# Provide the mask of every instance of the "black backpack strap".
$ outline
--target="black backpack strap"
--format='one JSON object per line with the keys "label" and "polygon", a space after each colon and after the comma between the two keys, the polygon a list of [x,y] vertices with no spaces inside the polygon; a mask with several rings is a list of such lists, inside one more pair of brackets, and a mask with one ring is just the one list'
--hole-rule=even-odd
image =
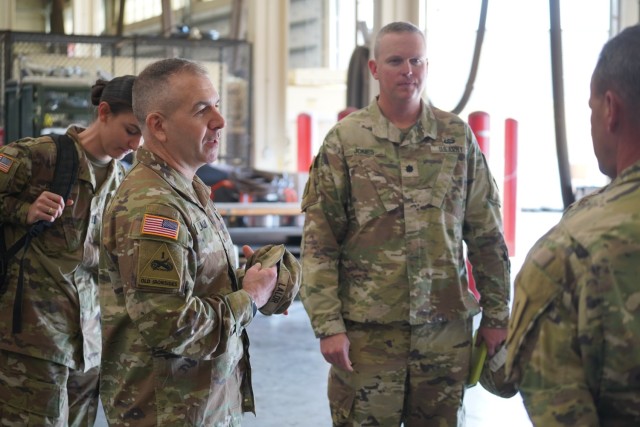
{"label": "black backpack strap", "polygon": [[[77,179],[78,167],[78,154],[75,146],[75,142],[67,135],[54,135],[50,135],[56,144],[57,148],[56,166],[55,167],[53,179],[50,186],[50,191],[63,197],[65,201],[69,198],[73,185]],[[44,230],[53,224],[48,221],[42,220],[33,224],[27,233],[34,238],[41,234]]]}
{"label": "black backpack strap", "polygon": [[[67,134],[63,135],[50,135],[57,147],[56,164],[54,172],[54,176],[50,187],[50,191],[63,197],[65,202],[69,198],[73,186],[77,178],[79,161],[75,143]],[[14,245],[7,252],[8,256],[12,251],[14,256],[23,246],[24,248],[20,262],[19,272],[13,309],[13,325],[12,330],[13,334],[21,332],[22,322],[22,305],[24,285],[23,281],[24,260],[32,239],[41,234],[44,230],[52,225],[52,222],[42,220],[33,224],[25,235]],[[9,259],[4,259],[7,263]]]}

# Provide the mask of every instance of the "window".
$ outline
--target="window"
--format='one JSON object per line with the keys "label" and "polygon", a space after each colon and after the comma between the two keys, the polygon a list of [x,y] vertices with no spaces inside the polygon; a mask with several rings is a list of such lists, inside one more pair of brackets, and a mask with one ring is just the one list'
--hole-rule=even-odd
{"label": "window", "polygon": [[[134,23],[159,16],[162,14],[162,2],[159,0],[136,0],[126,2],[125,7],[125,13],[124,20],[126,25]],[[172,10],[178,10],[186,6],[190,0],[171,0]]]}

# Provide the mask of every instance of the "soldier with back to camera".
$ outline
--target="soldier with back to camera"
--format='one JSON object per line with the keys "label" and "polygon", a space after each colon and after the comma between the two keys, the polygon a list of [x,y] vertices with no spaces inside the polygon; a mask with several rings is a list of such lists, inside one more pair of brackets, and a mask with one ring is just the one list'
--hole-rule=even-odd
{"label": "soldier with back to camera", "polygon": [[612,179],[608,185],[572,204],[564,213],[560,222],[542,237],[529,252],[515,282],[515,293],[512,319],[509,326],[507,368],[508,379],[516,384],[520,391],[527,411],[535,426],[640,426],[640,261],[640,25],[626,29],[604,45],[592,75],[589,100],[593,149],[601,172]]}

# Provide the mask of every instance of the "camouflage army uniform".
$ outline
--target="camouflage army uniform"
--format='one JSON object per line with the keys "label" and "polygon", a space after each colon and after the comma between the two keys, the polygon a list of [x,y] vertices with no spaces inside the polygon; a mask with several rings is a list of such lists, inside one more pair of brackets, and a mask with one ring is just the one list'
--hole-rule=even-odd
{"label": "camouflage army uniform", "polygon": [[578,201],[567,210],[560,222],[535,244],[529,253],[516,279],[513,316],[509,326],[507,372],[518,384],[528,412],[535,426],[640,426],[640,285],[640,167],[640,162],[627,168],[606,187]]}
{"label": "camouflage army uniform", "polygon": [[110,426],[239,426],[243,411],[254,411],[246,328],[255,313],[249,293],[238,289],[234,268],[236,255],[224,223],[210,199],[210,190],[197,176],[190,181],[142,146],[137,153],[137,160],[105,212],[100,277],[100,297],[103,325],[103,351],[101,382],[101,395]]}
{"label": "camouflage army uniform", "polygon": [[[72,127],[66,133],[75,141],[79,157],[78,179],[69,197],[74,201],[52,225],[32,242],[24,258],[24,284],[22,333],[12,334],[13,308],[21,252],[11,261],[6,279],[6,291],[0,298],[0,396],[2,420],[19,425],[67,425],[65,411],[68,404],[70,413],[69,426],[85,416],[84,424],[92,424],[98,405],[98,376],[101,346],[98,294],[97,286],[100,221],[105,201],[124,176],[124,168],[115,160],[109,165],[107,177],[101,187],[96,189],[96,178],[92,166],[79,142],[78,135],[84,129]],[[6,243],[8,248],[27,232],[26,218],[29,206],[51,184],[56,161],[56,146],[48,136],[3,146],[0,150],[3,159],[0,171],[0,218],[4,224]]]}
{"label": "camouflage army uniform", "polygon": [[[471,317],[480,312],[479,303],[469,291],[464,259],[463,240],[467,243],[470,260],[473,264],[478,289],[482,295],[483,326],[507,327],[509,292],[509,261],[502,235],[498,190],[471,131],[458,117],[423,104],[420,119],[405,135],[382,115],[375,100],[367,107],[344,118],[329,132],[312,166],[302,205],[305,215],[301,296],[316,335],[322,337],[347,332],[351,344],[350,357],[356,371],[355,376],[333,367],[330,376],[329,392],[335,426],[349,419],[374,425],[398,425],[405,395],[420,396],[425,405],[448,406],[454,423],[461,400],[470,357]],[[451,377],[439,387],[427,386],[429,381],[439,376]],[[418,380],[405,390],[405,378],[417,378],[425,370],[431,374]],[[391,415],[387,422],[365,413],[375,410]],[[365,386],[357,376],[365,376],[368,368],[373,381]],[[354,401],[364,408],[361,414],[352,414]],[[386,369],[391,385],[380,379]]]}

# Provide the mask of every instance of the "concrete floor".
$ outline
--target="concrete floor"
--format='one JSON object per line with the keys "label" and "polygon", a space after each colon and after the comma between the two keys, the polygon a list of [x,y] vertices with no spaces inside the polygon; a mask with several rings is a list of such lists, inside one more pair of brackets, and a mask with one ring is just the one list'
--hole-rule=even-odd
{"label": "concrete floor", "polygon": [[[289,311],[289,315],[267,317],[260,314],[249,327],[251,345],[250,349],[254,390],[256,402],[256,416],[250,413],[245,415],[242,427],[330,427],[331,421],[326,394],[327,375],[329,367],[320,354],[318,341],[314,336],[306,313],[300,302],[296,300]],[[478,385],[467,390],[464,401],[466,420],[465,427],[527,427],[531,426],[518,394],[510,399],[502,399],[487,392]],[[107,427],[105,417],[101,414],[95,427]]]}
{"label": "concrete floor", "polygon": [[[286,316],[258,316],[249,327],[251,359],[257,416],[247,413],[242,427],[331,427],[331,422],[326,394],[327,375],[329,366],[321,356],[317,339],[313,335],[306,313],[300,302],[296,300]],[[467,390],[464,401],[467,427],[531,427],[519,394],[510,399],[502,399],[489,393],[478,385]],[[512,257],[512,281],[518,271],[526,254],[533,243],[558,221],[560,214],[556,212],[518,212],[516,256]],[[95,427],[106,427],[106,422],[102,416]]]}
{"label": "concrete floor", "polygon": [[[254,390],[257,408],[255,418],[252,413],[246,415],[242,427],[324,427],[331,426],[331,421],[326,394],[327,375],[329,367],[320,354],[319,345],[312,332],[307,315],[300,302],[296,301],[291,308],[288,316],[265,317],[260,315],[249,327],[252,348],[251,359],[253,370]],[[521,398],[517,395],[510,399],[502,399],[490,394],[479,385],[467,390],[464,402],[467,427],[527,427],[531,424],[522,404]]]}

